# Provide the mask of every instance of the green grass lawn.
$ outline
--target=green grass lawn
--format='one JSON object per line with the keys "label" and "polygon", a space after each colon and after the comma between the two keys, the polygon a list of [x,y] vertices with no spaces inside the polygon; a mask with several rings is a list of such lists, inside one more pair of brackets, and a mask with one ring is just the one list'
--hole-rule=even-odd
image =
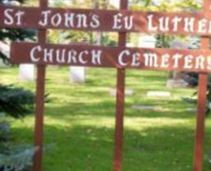
{"label": "green grass lawn", "polygon": [[[111,171],[112,169],[115,104],[115,97],[109,95],[109,90],[115,87],[116,83],[116,70],[112,69],[87,69],[87,79],[85,84],[81,85],[71,84],[68,78],[68,68],[49,67],[47,70],[46,87],[46,92],[49,93],[50,102],[46,104],[45,117],[45,136],[44,140],[46,148],[43,165],[44,171]],[[127,70],[126,84],[128,89],[133,89],[134,94],[126,97],[125,114],[124,148],[123,171],[192,171],[193,150],[195,123],[195,113],[187,110],[189,108],[194,108],[194,105],[182,101],[181,97],[190,97],[195,90],[194,89],[168,88],[165,86],[168,73],[164,72],[141,71],[135,70]],[[34,117],[31,115],[22,120],[12,120],[12,129],[17,143],[33,143],[33,137]],[[20,82],[18,79],[18,68],[0,68],[0,84],[11,84],[35,91],[35,83]],[[204,156],[204,171],[211,171],[211,166],[208,161],[211,157],[211,120],[209,115],[206,120],[206,132]],[[146,97],[147,91],[167,91],[171,92],[171,98],[162,98]],[[158,110],[142,110],[133,108],[134,105],[150,105],[155,106]]]}

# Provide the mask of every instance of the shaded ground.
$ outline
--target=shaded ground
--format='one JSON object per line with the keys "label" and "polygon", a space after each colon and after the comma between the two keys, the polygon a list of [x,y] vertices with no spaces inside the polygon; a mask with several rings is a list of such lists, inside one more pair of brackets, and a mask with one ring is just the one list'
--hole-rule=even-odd
{"label": "shaded ground", "polygon": [[[113,69],[87,69],[87,82],[83,85],[75,85],[69,82],[68,77],[68,68],[58,68],[48,67],[46,83],[46,90],[50,95],[50,102],[46,105],[45,118],[45,144],[47,148],[45,153],[44,162],[44,171],[107,171],[112,170],[113,142],[115,107],[115,97],[109,95],[109,89],[116,86],[116,71]],[[165,87],[166,80],[168,73],[164,72],[159,72],[128,70],[126,82],[128,88],[133,89],[134,95],[126,97],[125,117],[124,154],[123,171],[188,171],[192,170],[193,146],[195,123],[195,113],[187,111],[187,108],[194,108],[194,105],[186,103],[180,98],[193,95],[194,89],[170,89]],[[33,117],[30,116],[22,121],[12,121],[16,142],[28,143],[32,143],[33,131]],[[10,84],[10,83],[34,90],[34,83],[26,83],[17,81],[17,68],[11,69],[0,69],[0,82]],[[208,160],[211,149],[211,123],[210,116],[208,116],[206,126],[204,169],[206,171],[211,170]],[[147,91],[168,91],[172,94],[171,98],[161,98],[146,97]],[[132,108],[133,105],[150,105],[159,107],[160,110],[141,110]]]}

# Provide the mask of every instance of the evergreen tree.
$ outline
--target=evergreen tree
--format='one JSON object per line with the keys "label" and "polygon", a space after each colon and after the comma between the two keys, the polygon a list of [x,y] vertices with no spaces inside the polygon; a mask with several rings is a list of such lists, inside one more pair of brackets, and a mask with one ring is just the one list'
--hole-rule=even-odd
{"label": "evergreen tree", "polygon": [[[35,30],[29,30],[17,29],[3,28],[1,29],[0,30],[0,41],[1,43],[6,45],[8,42],[9,41],[18,41],[16,40],[22,41],[26,39],[34,39],[35,32],[33,31]],[[15,0],[17,1],[11,0],[0,0],[0,5],[11,5],[15,3],[13,2],[19,3],[21,3],[20,4],[24,2],[24,0]],[[8,63],[9,56],[8,55],[1,51],[0,52],[0,58],[6,63]]]}
{"label": "evergreen tree", "polygon": [[[23,90],[23,89],[12,87],[14,86],[4,86],[0,84],[0,112],[4,112],[16,118],[23,116],[25,113],[29,112],[28,106],[33,104],[33,100],[34,96],[31,92]],[[6,44],[8,41],[15,41],[19,40],[22,41],[26,39],[32,39],[34,36],[34,32],[30,30],[16,29],[2,28],[4,29],[0,29],[0,42],[2,42]],[[9,0],[0,0],[0,5],[5,5],[3,4],[9,5],[14,2],[23,3],[24,0],[19,0],[15,1]],[[0,56],[4,61],[8,61],[8,56],[1,51],[0,52]]]}
{"label": "evergreen tree", "polygon": [[[35,148],[27,147],[21,148],[17,146],[11,149],[11,136],[10,127],[9,123],[5,119],[6,114],[11,116],[14,118],[22,118],[31,111],[34,101],[34,94],[27,90],[21,88],[17,88],[11,85],[4,85],[0,84],[0,171],[12,171],[16,170],[18,171],[22,171],[31,163]],[[21,41],[27,39],[32,39],[34,36],[34,30],[12,29],[6,28],[2,28],[0,31],[0,45],[6,45],[10,41],[15,41],[19,40]],[[8,62],[9,56],[2,51],[0,51],[0,58],[4,60],[4,62]],[[13,2],[10,0],[0,0],[0,5],[9,4]],[[13,1],[14,2],[23,3],[23,0]],[[3,49],[5,48],[0,48]]]}

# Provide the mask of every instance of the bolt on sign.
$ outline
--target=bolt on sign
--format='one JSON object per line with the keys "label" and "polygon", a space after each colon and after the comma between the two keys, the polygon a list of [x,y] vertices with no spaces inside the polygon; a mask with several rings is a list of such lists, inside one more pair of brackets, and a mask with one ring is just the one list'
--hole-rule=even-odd
{"label": "bolt on sign", "polygon": [[[27,28],[38,29],[38,43],[13,42],[11,46],[11,62],[16,64],[25,63],[31,63],[36,64],[38,68],[37,77],[36,107],[35,128],[35,144],[38,148],[34,158],[34,171],[42,171],[43,120],[44,107],[45,69],[45,65],[57,65],[80,66],[117,68],[117,79],[116,116],[115,135],[114,139],[115,143],[113,166],[113,171],[121,171],[122,167],[123,124],[124,104],[125,76],[125,69],[132,68],[143,70],[186,71],[195,72],[199,72],[198,108],[196,122],[196,130],[193,169],[195,171],[202,171],[203,152],[204,120],[207,85],[207,75],[211,70],[211,52],[209,49],[209,37],[211,34],[211,13],[210,8],[211,2],[208,0],[204,0],[204,9],[200,12],[173,12],[169,13],[165,12],[140,12],[127,10],[128,0],[120,0],[120,10],[73,9],[49,8],[47,0],[39,0],[40,7],[24,7],[0,6],[0,28]],[[197,50],[187,50],[156,48],[126,48],[126,34],[130,32],[140,32],[152,34],[197,35],[201,36],[201,48]],[[91,31],[110,31],[119,33],[119,43],[117,47],[112,47],[71,44],[72,45],[50,44],[46,43],[46,29],[61,29]]]}

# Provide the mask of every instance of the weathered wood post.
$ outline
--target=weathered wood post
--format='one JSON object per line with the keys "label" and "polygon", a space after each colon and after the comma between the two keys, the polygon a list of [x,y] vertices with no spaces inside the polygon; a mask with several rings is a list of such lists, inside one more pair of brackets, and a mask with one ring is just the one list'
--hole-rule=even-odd
{"label": "weathered wood post", "polygon": [[[43,150],[44,122],[44,108],[45,88],[45,80],[46,66],[43,64],[39,65],[37,65],[37,72],[36,91],[36,98],[35,103],[36,101],[35,114],[35,123],[34,142],[35,146],[37,149],[36,154],[35,152],[33,167],[33,171],[42,171],[42,166]],[[38,34],[38,42],[41,44],[45,44],[46,42],[46,30],[44,29],[39,29]],[[48,0],[39,0],[39,4],[41,9],[47,8],[48,4]]]}
{"label": "weathered wood post", "polygon": [[[205,116],[207,100],[207,92],[208,78],[208,74],[206,73],[199,73],[198,93],[197,112],[196,123],[195,140],[194,155],[194,159],[193,170],[196,171],[202,171],[203,169],[203,149],[205,122]],[[201,49],[209,49],[210,39],[208,36],[203,36],[201,39]],[[204,2],[203,6],[204,12],[211,12],[211,1],[209,0],[204,0]]]}
{"label": "weathered wood post", "polygon": [[[123,143],[124,123],[124,117],[125,89],[125,68],[119,68],[117,69],[117,73],[116,98],[116,105],[115,130],[115,134],[114,143],[115,143],[114,157],[113,170],[116,171],[121,171],[122,169],[122,155]],[[123,32],[119,33],[119,38],[118,43],[119,47],[125,47],[126,45],[126,36],[127,36],[126,32]],[[128,0],[120,0],[120,9],[122,10],[126,10],[128,6]]]}

